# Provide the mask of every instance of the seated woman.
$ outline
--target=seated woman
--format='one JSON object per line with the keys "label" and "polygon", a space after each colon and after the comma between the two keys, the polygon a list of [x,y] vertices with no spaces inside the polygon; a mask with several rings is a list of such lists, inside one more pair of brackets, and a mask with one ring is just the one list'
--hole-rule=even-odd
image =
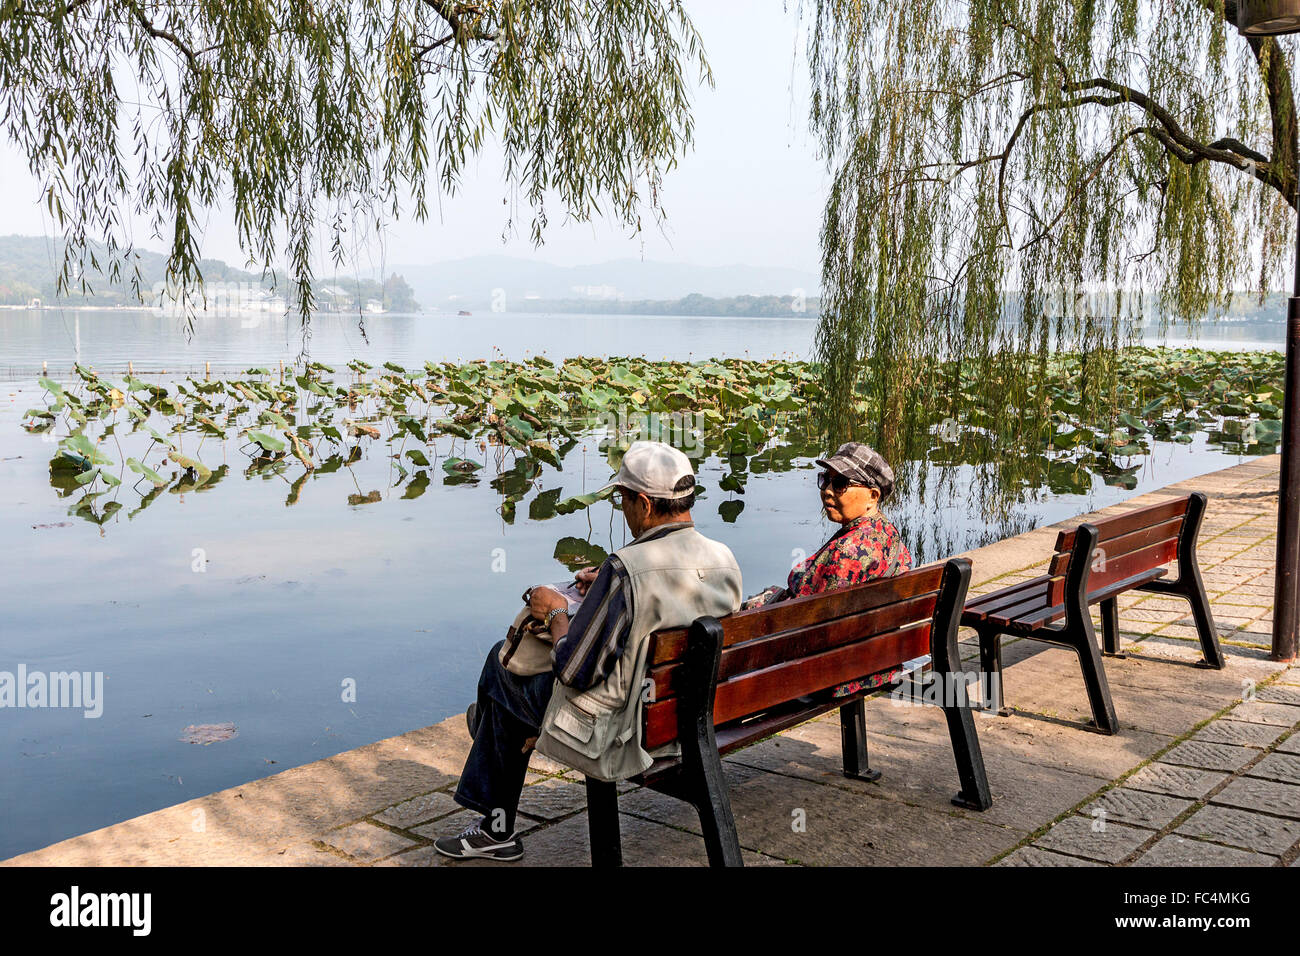
{"label": "seated woman", "polygon": [[[897,528],[880,513],[879,505],[894,489],[894,473],[881,456],[865,444],[853,442],[843,444],[831,458],[816,461],[823,469],[817,480],[822,506],[828,518],[841,526],[817,552],[791,569],[786,587],[772,586],[746,600],[741,609],[757,607],[778,601],[838,589],[882,577],[894,576],[911,569],[912,557]],[[888,682],[888,678],[874,680],[864,677],[833,688],[832,697],[846,696]]]}

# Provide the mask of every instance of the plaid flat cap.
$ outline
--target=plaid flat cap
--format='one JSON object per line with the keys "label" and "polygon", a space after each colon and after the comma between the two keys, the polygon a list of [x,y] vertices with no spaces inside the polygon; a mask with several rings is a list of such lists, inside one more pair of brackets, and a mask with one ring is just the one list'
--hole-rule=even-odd
{"label": "plaid flat cap", "polygon": [[890,494],[894,487],[895,476],[891,468],[880,455],[866,444],[854,442],[849,442],[840,446],[834,454],[826,459],[819,459],[815,462],[822,467],[831,469],[851,480],[880,490],[882,500]]}

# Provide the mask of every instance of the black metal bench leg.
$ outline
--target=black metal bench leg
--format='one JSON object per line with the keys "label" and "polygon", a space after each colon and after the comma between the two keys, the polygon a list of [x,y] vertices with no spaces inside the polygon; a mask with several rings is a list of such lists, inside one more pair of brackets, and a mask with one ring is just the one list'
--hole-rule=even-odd
{"label": "black metal bench leg", "polygon": [[1196,547],[1200,528],[1208,503],[1206,496],[1200,492],[1194,492],[1190,497],[1188,509],[1179,538],[1178,553],[1179,576],[1176,587],[1189,601],[1204,656],[1199,666],[1221,669],[1225,666],[1225,659],[1221,649],[1196,555]]}
{"label": "black metal bench leg", "polygon": [[701,617],[693,623],[689,632],[684,659],[685,681],[679,693],[678,713],[679,735],[682,746],[682,770],[685,788],[698,811],[710,866],[744,866],[714,731],[713,703],[722,648],[722,627],[715,618]]}
{"label": "black metal bench leg", "polygon": [[[990,808],[992,799],[973,717],[972,684],[979,686],[976,675],[963,670],[957,638],[960,615],[969,583],[970,562],[949,561],[943,575],[931,643],[934,677],[938,685],[958,771],[961,789],[951,802],[958,806],[981,811]],[[994,688],[1000,688],[1000,652],[995,648],[993,654],[998,681]],[[983,685],[980,695],[987,695],[991,689],[985,683],[989,672],[985,671],[978,679]],[[985,645],[985,634],[980,632],[981,654]]]}
{"label": "black metal bench leg", "polygon": [[621,841],[616,784],[586,777],[588,819],[592,862],[593,867],[622,867]]}
{"label": "black metal bench leg", "polygon": [[1112,735],[1118,732],[1118,722],[1095,637],[1090,625],[1072,636],[1071,644],[1078,655],[1094,723],[1099,730]]}
{"label": "black metal bench leg", "polygon": [[950,801],[955,805],[981,811],[988,809],[993,803],[976,731],[974,717],[969,706],[958,703],[954,706],[945,705],[944,709],[962,790]]}
{"label": "black metal bench leg", "polygon": [[741,867],[743,862],[720,760],[715,745],[711,757],[705,755],[702,778],[698,783],[696,804],[710,866]]}
{"label": "black metal bench leg", "polygon": [[1012,712],[1005,705],[1003,690],[1003,680],[1001,642],[1001,633],[992,628],[977,628],[980,651],[982,695],[980,709],[1006,717]]}
{"label": "black metal bench leg", "polygon": [[1111,598],[1100,602],[1100,614],[1102,624],[1104,655],[1119,658],[1126,658],[1126,654],[1121,653],[1120,649],[1118,627],[1117,598]]}
{"label": "black metal bench leg", "polygon": [[880,779],[882,773],[870,769],[869,765],[866,738],[865,707],[862,698],[840,707],[843,766],[843,775],[848,778],[874,782]]}
{"label": "black metal bench leg", "polygon": [[1225,659],[1220,646],[1207,595],[1198,573],[1193,582],[1189,582],[1184,594],[1189,602],[1204,657],[1197,665],[1215,669],[1222,669],[1225,665]]}

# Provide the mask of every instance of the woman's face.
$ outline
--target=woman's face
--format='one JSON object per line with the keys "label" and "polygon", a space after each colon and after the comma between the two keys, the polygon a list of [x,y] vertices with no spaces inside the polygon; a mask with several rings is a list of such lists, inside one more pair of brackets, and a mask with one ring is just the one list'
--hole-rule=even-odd
{"label": "woman's face", "polygon": [[844,478],[832,469],[826,469],[822,474],[826,477],[819,480],[821,504],[829,519],[840,524],[845,524],[865,515],[874,514],[877,510],[880,497],[879,489],[852,484],[845,485]]}

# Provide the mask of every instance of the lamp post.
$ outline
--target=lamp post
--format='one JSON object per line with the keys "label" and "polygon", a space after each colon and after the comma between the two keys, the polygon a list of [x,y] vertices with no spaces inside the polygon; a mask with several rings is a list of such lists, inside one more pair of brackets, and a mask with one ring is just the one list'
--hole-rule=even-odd
{"label": "lamp post", "polygon": [[[1272,656],[1275,661],[1295,659],[1300,635],[1300,300],[1300,211],[1298,207],[1296,261],[1293,294],[1288,301],[1281,469],[1276,559]],[[1273,36],[1300,32],[1300,0],[1237,0],[1237,29],[1246,37]]]}

